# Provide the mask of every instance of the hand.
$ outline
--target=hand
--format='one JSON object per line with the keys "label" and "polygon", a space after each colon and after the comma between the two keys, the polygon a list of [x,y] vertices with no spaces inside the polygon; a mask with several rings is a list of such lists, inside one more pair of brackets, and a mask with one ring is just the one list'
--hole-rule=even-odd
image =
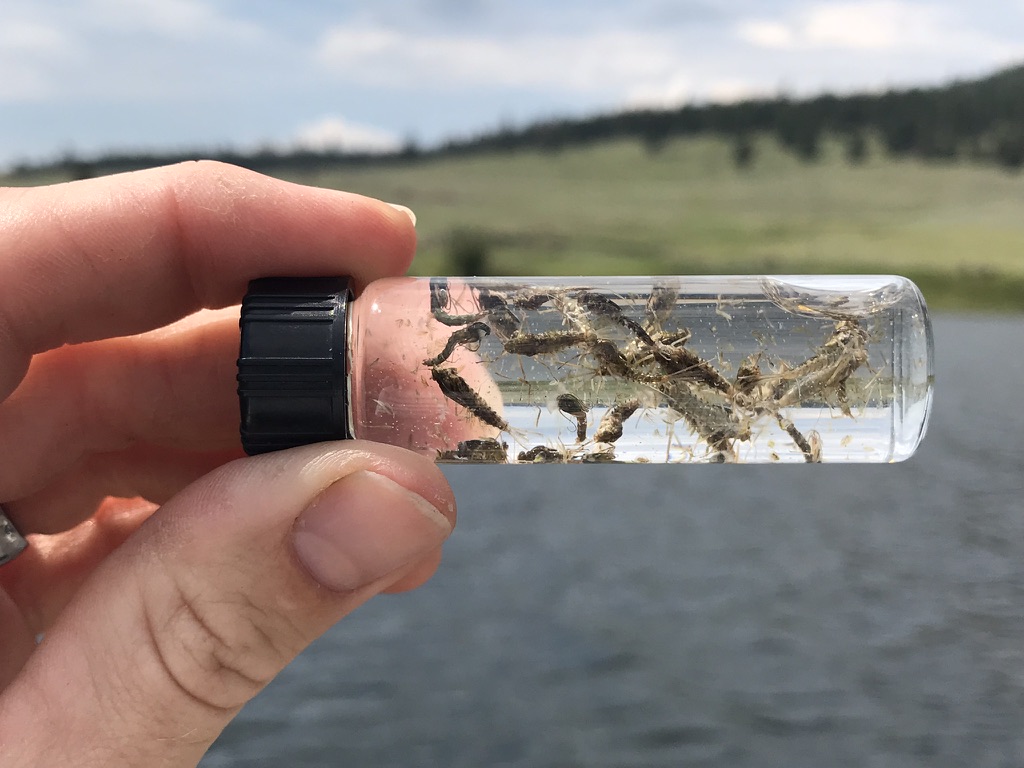
{"label": "hand", "polygon": [[399,449],[358,441],[311,446],[253,458],[240,458],[234,374],[238,340],[237,312],[206,312],[238,303],[251,277],[276,274],[349,274],[360,285],[407,269],[416,237],[406,213],[368,198],[279,182],[226,165],[198,163],[40,189],[0,189],[0,502],[31,544],[24,554],[0,569],[0,755],[5,766],[193,766],[233,716],[306,645],[374,594],[416,587],[432,575],[455,519],[454,502],[442,475],[429,460]]}

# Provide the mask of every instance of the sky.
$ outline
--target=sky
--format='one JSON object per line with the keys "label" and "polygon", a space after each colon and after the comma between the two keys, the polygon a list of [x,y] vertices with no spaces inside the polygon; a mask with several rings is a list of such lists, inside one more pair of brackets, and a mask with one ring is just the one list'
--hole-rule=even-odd
{"label": "sky", "polygon": [[1024,0],[680,0],[376,0],[0,0],[0,166],[117,151],[325,148],[388,150],[413,140],[422,146],[553,117],[572,117],[639,107],[665,106],[784,93],[795,96],[934,84],[982,75],[1024,61]]}

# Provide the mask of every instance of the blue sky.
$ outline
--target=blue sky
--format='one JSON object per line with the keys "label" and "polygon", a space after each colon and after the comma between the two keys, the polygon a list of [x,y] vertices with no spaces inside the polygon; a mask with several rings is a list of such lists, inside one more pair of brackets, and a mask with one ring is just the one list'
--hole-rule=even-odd
{"label": "blue sky", "polygon": [[570,116],[644,105],[667,105],[785,92],[794,95],[935,83],[982,74],[1024,60],[1024,0],[731,0],[727,3],[704,0],[520,0],[381,0],[375,3],[313,0],[0,0],[0,164],[117,150],[289,147],[389,148],[412,138],[424,144],[551,116]]}

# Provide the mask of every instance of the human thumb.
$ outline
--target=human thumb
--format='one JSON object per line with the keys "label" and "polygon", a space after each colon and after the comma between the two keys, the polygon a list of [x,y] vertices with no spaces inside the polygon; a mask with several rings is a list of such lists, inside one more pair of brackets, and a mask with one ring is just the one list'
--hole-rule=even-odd
{"label": "human thumb", "polygon": [[297,654],[341,617],[433,558],[455,521],[454,502],[443,476],[430,461],[400,449],[353,441],[295,449],[232,462],[193,484],[162,507],[90,576],[16,679],[0,697],[0,735],[5,767],[50,765],[101,766],[194,766],[231,718]]}

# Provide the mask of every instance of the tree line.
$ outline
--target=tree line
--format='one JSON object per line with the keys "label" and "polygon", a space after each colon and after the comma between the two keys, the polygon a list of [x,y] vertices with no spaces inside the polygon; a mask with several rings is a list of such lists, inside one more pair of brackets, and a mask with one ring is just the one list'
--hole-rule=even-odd
{"label": "tree line", "polygon": [[650,152],[658,152],[670,139],[714,135],[732,141],[734,162],[741,168],[755,161],[754,136],[774,135],[780,145],[807,163],[817,160],[826,136],[842,140],[846,157],[852,164],[865,160],[871,146],[880,145],[890,157],[946,161],[960,159],[993,164],[1014,172],[1024,167],[1024,68],[1023,64],[980,79],[931,88],[914,88],[875,94],[825,95],[802,99],[784,97],[753,99],[731,104],[695,104],[667,110],[633,110],[579,119],[546,120],[521,128],[506,128],[424,149],[411,142],[395,153],[379,154],[303,150],[283,153],[278,151],[110,155],[91,161],[69,156],[44,166],[21,165],[14,172],[28,173],[55,169],[75,178],[136,169],[201,157],[213,158],[267,173],[321,169],[326,165],[358,165],[408,162],[426,158],[529,149],[548,151],[624,138],[639,138]]}
{"label": "tree line", "polygon": [[468,141],[448,143],[441,151],[454,154],[485,150],[506,150],[530,147],[550,150],[626,137],[637,137],[654,153],[671,139],[707,135],[727,138],[734,143],[734,158],[741,167],[753,159],[752,136],[774,134],[779,144],[807,162],[818,159],[824,137],[836,137],[843,142],[847,159],[855,163],[865,159],[870,144],[876,142],[892,157],[914,157],[929,160],[965,159],[996,164],[1012,171],[1024,168],[1024,66],[1018,66],[979,80],[958,82],[943,87],[896,90],[878,94],[824,95],[799,100],[784,97],[753,99],[731,104],[686,105],[674,110],[634,110],[579,120],[552,120],[517,130],[506,129]]}

